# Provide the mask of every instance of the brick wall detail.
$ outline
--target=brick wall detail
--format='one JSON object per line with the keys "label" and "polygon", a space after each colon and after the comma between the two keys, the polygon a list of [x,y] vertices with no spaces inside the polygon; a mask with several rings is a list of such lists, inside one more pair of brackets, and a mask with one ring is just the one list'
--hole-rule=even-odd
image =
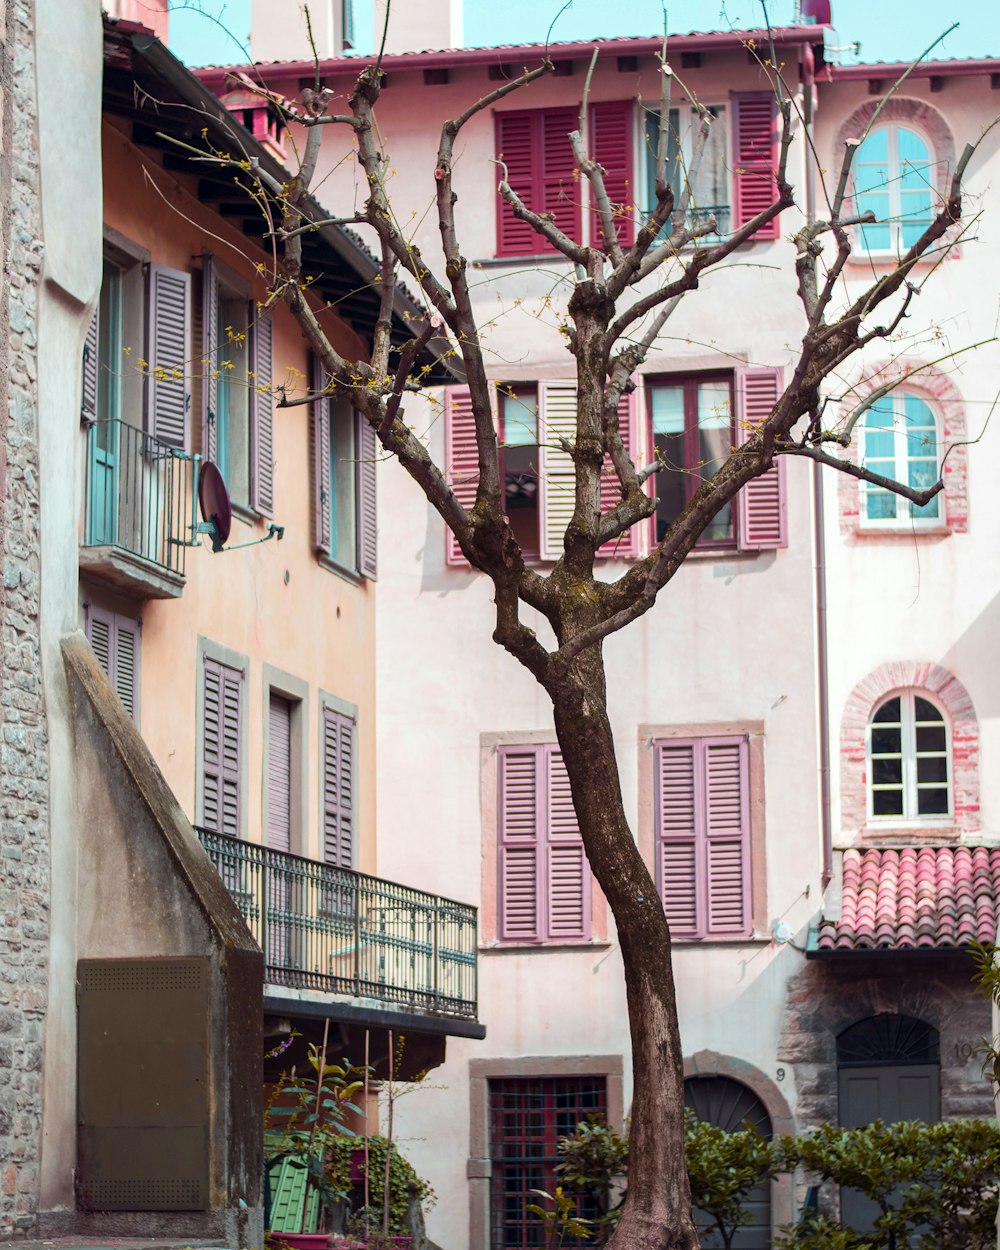
{"label": "brick wall detail", "polygon": [[888,830],[884,822],[870,823],[867,814],[867,731],[870,718],[877,705],[890,693],[907,689],[926,690],[943,709],[948,720],[951,734],[952,795],[953,813],[946,828],[939,830],[911,827],[905,830],[910,839],[925,840],[936,832],[951,835],[976,833],[980,828],[979,777],[979,727],[972,700],[962,683],[949,671],[933,662],[902,660],[883,664],[855,686],[846,702],[841,724],[840,748],[841,802],[841,825],[844,833],[869,835],[869,842],[901,830]]}

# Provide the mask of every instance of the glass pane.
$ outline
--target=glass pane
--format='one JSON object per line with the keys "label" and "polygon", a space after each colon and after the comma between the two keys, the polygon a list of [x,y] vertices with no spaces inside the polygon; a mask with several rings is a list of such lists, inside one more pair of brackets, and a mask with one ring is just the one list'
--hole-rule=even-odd
{"label": "glass pane", "polygon": [[[871,252],[887,251],[890,247],[890,226],[885,224],[865,225],[860,227],[862,249]],[[870,205],[866,202],[862,207],[862,211],[866,211]]]}
{"label": "glass pane", "polygon": [[680,386],[658,386],[651,389],[651,407],[653,431],[654,435],[684,433],[684,388]]}
{"label": "glass pane", "polygon": [[501,395],[501,403],[503,423],[503,440],[506,447],[537,445],[538,439],[538,415],[537,392],[533,387],[530,391],[515,391],[511,394],[505,393]]}
{"label": "glass pane", "polygon": [[874,785],[902,785],[902,758],[876,757],[872,761],[872,777]]}
{"label": "glass pane", "polygon": [[901,754],[901,732],[899,728],[872,728],[872,756],[891,754]]}
{"label": "glass pane", "polygon": [[856,163],[885,162],[888,158],[888,133],[884,128],[873,132],[862,144],[857,154]]}
{"label": "glass pane", "polygon": [[901,790],[875,790],[873,794],[873,814],[877,816],[901,816],[903,811]]}
{"label": "glass pane", "polygon": [[700,429],[722,429],[729,430],[731,426],[730,389],[728,382],[704,382],[698,384],[697,392],[698,398],[698,421]]}
{"label": "glass pane", "polygon": [[947,760],[945,756],[929,756],[917,758],[917,778],[918,784],[933,783],[941,783],[946,785],[948,781],[948,771]]}
{"label": "glass pane", "polygon": [[918,815],[942,815],[948,813],[948,792],[946,787],[931,789],[918,789]]}
{"label": "glass pane", "polygon": [[250,457],[249,414],[248,301],[220,289],[218,308],[217,338],[218,348],[217,366],[218,374],[217,452],[219,465],[233,499],[238,503],[249,504],[249,461]]}
{"label": "glass pane", "polygon": [[333,560],[344,568],[355,570],[357,564],[356,535],[356,486],[357,472],[356,449],[356,420],[353,408],[343,400],[333,399],[330,405],[331,462],[330,469],[331,501],[331,553]]}
{"label": "glass pane", "polygon": [[899,697],[895,697],[884,702],[875,713],[872,719],[876,723],[896,723],[900,722],[901,701]]}
{"label": "glass pane", "polygon": [[897,515],[897,507],[896,496],[880,488],[869,487],[866,496],[866,515],[869,520],[880,520],[895,519]]}
{"label": "glass pane", "polygon": [[[122,271],[105,259],[99,306],[97,395],[97,416],[101,421],[118,419],[121,415],[121,377],[123,365],[121,325],[122,311]],[[105,446],[112,427],[98,425],[96,432],[99,445]]]}
{"label": "glass pane", "polygon": [[[728,141],[724,106],[714,106],[709,109],[714,118],[698,169],[693,175],[691,190],[691,210],[688,217],[701,222],[710,216],[716,216],[719,233],[727,233],[729,223]],[[692,147],[700,124],[693,110],[691,119]]]}
{"label": "glass pane", "polygon": [[508,446],[503,450],[503,458],[505,505],[508,509],[514,508],[537,507],[538,497],[538,450],[536,445]]}
{"label": "glass pane", "polygon": [[[660,126],[660,110],[651,111],[645,113],[645,136],[646,212],[651,213],[656,204],[655,185],[657,156]],[[675,200],[679,197],[681,182],[681,170],[679,136],[679,110],[671,109],[669,115],[669,128],[667,144],[665,173],[667,182],[674,192]],[[661,231],[661,236],[670,234],[670,224],[669,219]]]}
{"label": "glass pane", "polygon": [[685,505],[687,476],[684,466],[684,441],[683,432],[670,435],[655,435],[654,446],[656,458],[662,466],[655,477],[655,488],[658,499],[656,511],[656,527],[657,541],[661,540],[674,520],[678,517]]}
{"label": "glass pane", "polygon": [[930,722],[939,723],[943,723],[943,716],[939,710],[929,701],[919,696],[914,696],[914,706],[916,721],[920,723]]}
{"label": "glass pane", "polygon": [[941,752],[946,751],[946,728],[942,727],[918,727],[915,732],[916,736],[916,749],[918,753]]}

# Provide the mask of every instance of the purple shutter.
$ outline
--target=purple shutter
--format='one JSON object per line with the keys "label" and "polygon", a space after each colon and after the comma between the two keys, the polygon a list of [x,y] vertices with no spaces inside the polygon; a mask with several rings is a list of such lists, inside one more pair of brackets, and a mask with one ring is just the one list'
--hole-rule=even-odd
{"label": "purple shutter", "polygon": [[[733,162],[735,185],[735,226],[739,228],[773,203],[776,197],[777,142],[775,118],[775,101],[772,92],[738,93],[732,97],[734,118],[733,133]],[[778,238],[778,217],[757,231],[755,238],[771,240]]]}
{"label": "purple shutter", "polygon": [[269,698],[268,721],[267,794],[267,822],[266,843],[268,847],[287,852],[291,850],[290,824],[291,820],[291,702],[272,692]]}
{"label": "purple shutter", "polygon": [[330,419],[330,397],[322,393],[327,385],[327,374],[318,360],[314,358],[311,384],[313,393],[319,396],[310,404],[311,506],[313,545],[316,550],[326,555],[330,554],[331,541],[330,482],[331,460]]}
{"label": "purple shutter", "polygon": [[[445,455],[447,479],[459,502],[467,509],[471,509],[475,503],[479,479],[479,461],[475,423],[469,387],[454,386],[445,389],[445,432],[446,442]],[[449,565],[470,567],[452,531],[446,528],[446,560]]]}
{"label": "purple shutter", "polygon": [[201,446],[203,458],[215,463],[217,454],[217,426],[219,366],[218,359],[218,317],[219,289],[215,263],[211,255],[206,253],[203,258],[202,285],[202,439]]}
{"label": "purple shutter", "polygon": [[361,575],[374,581],[377,576],[377,489],[376,476],[379,448],[378,440],[374,429],[361,412],[356,413],[358,457],[357,480],[358,569]]}
{"label": "purple shutter", "polygon": [[101,666],[110,678],[112,674],[113,662],[113,637],[114,631],[113,614],[89,604],[87,608],[86,623],[86,634]]}
{"label": "purple shutter", "polygon": [[[621,396],[618,409],[619,430],[627,456],[635,460],[636,455],[639,417],[638,390]],[[633,559],[638,557],[641,525],[633,525],[628,531],[598,549],[597,557]],[[602,473],[600,496],[601,513],[606,513],[621,501],[621,487],[609,456],[606,455]]]}
{"label": "purple shutter", "polygon": [[542,748],[547,767],[547,831],[545,936],[551,940],[573,940],[590,938],[590,874],[572,800],[569,780],[561,754],[556,748]]}
{"label": "purple shutter", "polygon": [[203,661],[204,699],[202,758],[203,770],[203,821],[206,827],[233,837],[240,836],[240,802],[241,740],[243,673],[206,656]]}
{"label": "purple shutter", "polygon": [[96,309],[88,326],[83,348],[82,369],[81,420],[91,422],[97,418],[97,405],[99,358],[99,310]]}
{"label": "purple shutter", "polygon": [[269,517],[274,515],[274,408],[273,385],[273,326],[271,313],[259,310],[251,332],[251,388],[250,395],[251,411],[250,450],[251,506],[258,512]]}
{"label": "purple shutter", "polygon": [[706,932],[711,936],[748,936],[750,932],[749,844],[747,744],[745,738],[704,739],[700,744],[703,757],[704,779],[704,819],[706,896],[704,906]]}
{"label": "purple shutter", "polygon": [[115,615],[114,655],[114,686],[131,719],[138,724],[139,718],[139,671],[140,637],[138,621],[121,615]]}
{"label": "purple shutter", "polygon": [[183,450],[187,444],[190,395],[188,375],[191,337],[191,274],[154,264],[149,267],[148,305],[149,303],[146,396],[147,408],[146,429],[162,443]]}
{"label": "purple shutter", "polygon": [[658,882],[665,913],[673,935],[677,938],[700,936],[698,897],[704,883],[699,874],[697,772],[696,741],[671,740],[656,744],[655,797],[655,812],[657,828],[657,864]]}
{"label": "purple shutter", "polygon": [[354,778],[355,726],[353,718],[326,706],[323,716],[322,798],[323,802],[323,840],[324,858],[327,863],[349,869],[353,867],[354,855]]}
{"label": "purple shutter", "polygon": [[[739,493],[739,543],[743,550],[770,550],[787,547],[787,514],[784,457],[778,456],[768,471],[749,482]],[[779,396],[783,370],[770,368],[742,368],[737,371],[737,404],[739,439],[743,441],[769,416]]]}
{"label": "purple shutter", "polygon": [[[605,169],[605,186],[614,212],[618,241],[624,247],[630,247],[634,240],[634,185],[632,164],[633,142],[633,100],[597,102],[590,107],[590,157]],[[602,247],[603,237],[599,214],[592,208],[590,225],[592,246]]]}
{"label": "purple shutter", "polygon": [[541,749],[536,746],[500,748],[499,759],[499,934],[502,941],[536,941],[543,936],[540,924],[540,862],[541,856],[540,813]]}

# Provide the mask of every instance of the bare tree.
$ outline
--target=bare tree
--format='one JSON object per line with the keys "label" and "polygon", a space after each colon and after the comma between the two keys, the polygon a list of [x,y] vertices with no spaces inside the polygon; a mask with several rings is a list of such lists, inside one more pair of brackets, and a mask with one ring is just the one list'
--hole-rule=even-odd
{"label": "bare tree", "polygon": [[[655,206],[628,247],[619,242],[618,219],[629,209],[610,203],[602,167],[589,157],[583,124],[569,138],[600,223],[601,243],[585,246],[525,204],[500,171],[499,192],[514,213],[575,266],[567,311],[577,386],[576,439],[561,445],[575,465],[575,504],[560,557],[547,573],[526,563],[506,514],[494,419],[494,386],[487,372],[458,233],[452,175],[455,140],[471,118],[554,69],[549,60],[498,87],[442,126],[433,179],[444,264],[442,274],[401,231],[385,185],[389,162],[374,120],[382,75],[378,64],[360,72],[345,115],[328,113],[330,94],[315,83],[294,106],[278,101],[305,135],[297,176],[282,187],[253,166],[260,201],[270,206],[278,242],[270,299],[286,301],[335,389],[364,414],[385,450],[396,457],[449,527],[468,561],[491,580],[495,593],[494,641],[531,672],[549,696],[587,857],[615,917],[625,971],[634,1081],[628,1196],[612,1244],[614,1250],[691,1250],[697,1243],[683,1158],[684,1118],[682,1066],[668,923],[625,816],[607,704],[602,642],[649,610],[714,517],[782,454],[808,458],[924,505],[942,489],[943,481],[915,490],[840,457],[860,418],[886,390],[873,392],[845,417],[825,423],[828,380],[870,342],[895,336],[914,296],[913,267],[952,241],[962,219],[961,182],[974,148],[966,147],[932,221],[909,250],[854,299],[845,298],[842,274],[852,248],[851,227],[876,218],[845,215],[856,140],[847,143],[823,219],[806,220],[795,234],[795,279],[803,313],[801,340],[789,381],[770,413],[703,484],[654,548],[611,583],[593,575],[597,551],[652,515],[656,503],[644,484],[664,466],[633,464],[620,437],[617,408],[677,303],[795,201],[787,170],[796,114],[773,57],[768,64],[780,110],[779,152],[773,202],[720,241],[715,220],[689,211],[694,171],[708,140],[713,116],[698,104],[699,128],[687,176],[676,195],[667,165],[667,126],[672,76],[663,45],[661,133],[656,157]],[[321,219],[370,227],[381,251],[381,309],[370,360],[346,359],[329,342],[303,272],[301,240]],[[479,480],[473,507],[466,508],[403,415],[404,398],[424,385],[415,363],[432,339],[446,338],[463,364],[475,420]],[[351,135],[369,195],[362,212],[323,218],[310,194],[323,128],[340,125]],[[426,301],[427,317],[402,348],[390,343],[394,285],[401,270]],[[551,625],[556,645],[546,646],[522,617],[522,604],[536,610]],[[621,497],[607,512],[601,510],[601,474],[609,458]],[[236,159],[216,152],[205,159],[236,165]]]}

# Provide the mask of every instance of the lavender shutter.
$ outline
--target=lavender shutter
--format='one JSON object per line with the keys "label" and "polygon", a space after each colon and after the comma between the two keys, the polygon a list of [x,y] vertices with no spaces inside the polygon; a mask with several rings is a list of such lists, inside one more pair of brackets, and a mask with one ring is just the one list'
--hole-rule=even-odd
{"label": "lavender shutter", "polygon": [[699,865],[697,746],[695,741],[670,740],[656,744],[655,793],[658,883],[665,914],[674,937],[701,937],[698,899],[704,884]]}
{"label": "lavender shutter", "polygon": [[256,511],[266,516],[274,516],[274,408],[273,385],[273,327],[271,313],[259,310],[251,332],[250,452],[251,505]]}
{"label": "lavender shutter", "polygon": [[329,556],[331,545],[330,478],[331,443],[330,438],[330,397],[322,393],[326,386],[328,376],[319,361],[314,358],[311,384],[313,393],[319,396],[310,404],[311,503],[313,546],[318,551]]}
{"label": "lavender shutter", "polygon": [[203,256],[202,289],[202,439],[201,446],[203,458],[215,463],[217,455],[218,366],[218,317],[219,287],[214,259],[207,253]]}
{"label": "lavender shutter", "polygon": [[[733,96],[733,164],[735,184],[735,226],[739,228],[773,203],[777,193],[776,181],[777,153],[774,95],[770,92],[739,93]],[[778,219],[775,218],[756,233],[755,238],[771,240],[778,238]]]}
{"label": "lavender shutter", "polygon": [[499,751],[499,935],[502,941],[536,941],[543,935],[539,924],[541,839],[540,819],[541,748],[524,746],[504,748]]}
{"label": "lavender shutter", "polygon": [[113,661],[113,637],[114,631],[113,614],[93,606],[88,606],[86,620],[86,634],[101,666],[110,678],[112,673]]}
{"label": "lavender shutter", "polygon": [[[471,509],[475,502],[479,480],[479,460],[474,417],[469,387],[446,387],[444,399],[445,431],[445,458],[447,479],[458,501],[467,509]],[[470,567],[453,533],[446,528],[446,560],[449,565]]]}
{"label": "lavender shutter", "polygon": [[206,657],[204,661],[204,715],[202,753],[203,775],[203,822],[207,827],[232,837],[240,835],[240,810],[241,732],[243,673]]}
{"label": "lavender shutter", "polygon": [[[764,474],[750,481],[739,493],[739,544],[743,550],[771,550],[787,547],[787,514],[784,457],[779,456]],[[757,426],[769,416],[780,393],[782,370],[771,368],[742,368],[737,371],[737,405],[739,442],[745,441]]]}
{"label": "lavender shutter", "polygon": [[324,710],[323,729],[323,757],[322,761],[323,835],[324,858],[327,863],[345,868],[352,868],[354,857],[354,781],[355,725],[351,718],[327,706]]}
{"label": "lavender shutter", "polygon": [[360,412],[356,413],[358,458],[356,491],[358,536],[358,569],[364,577],[375,580],[377,576],[377,488],[376,475],[379,445],[375,430]]}
{"label": "lavender shutter", "polygon": [[547,764],[546,823],[546,905],[543,917],[545,936],[551,940],[587,939],[590,935],[590,874],[572,800],[568,775],[560,752],[553,748],[543,748]]}
{"label": "lavender shutter", "polygon": [[97,405],[99,358],[99,310],[97,308],[88,326],[83,348],[82,367],[81,421],[91,422],[97,418]]}
{"label": "lavender shutter", "polygon": [[189,370],[191,331],[191,275],[156,264],[149,266],[148,285],[148,328],[146,396],[146,429],[163,444],[180,450],[186,448],[188,435],[188,414],[190,405]]}
{"label": "lavender shutter", "polygon": [[706,929],[710,936],[748,936],[750,932],[749,812],[746,739],[704,739],[701,744],[704,763],[704,817],[707,896],[705,900]]}
{"label": "lavender shutter", "polygon": [[[597,102],[590,107],[590,156],[605,169],[605,184],[614,215],[618,241],[624,247],[630,247],[634,240],[634,187],[632,163],[633,143],[633,100]],[[590,217],[591,246],[603,247],[603,235],[599,214],[592,208]]]}
{"label": "lavender shutter", "polygon": [[114,621],[115,626],[114,641],[114,671],[113,682],[116,690],[131,719],[138,724],[139,717],[139,671],[140,637],[138,621],[116,614]]}
{"label": "lavender shutter", "polygon": [[[619,431],[627,455],[635,462],[638,448],[639,389],[621,397],[618,409]],[[640,525],[633,525],[628,531],[598,549],[597,556],[605,558],[634,559],[640,555]],[[605,455],[600,491],[600,504],[602,515],[618,505],[621,499],[621,487],[609,456]]]}
{"label": "lavender shutter", "polygon": [[287,852],[291,850],[290,828],[291,824],[291,755],[290,750],[291,702],[272,692],[269,697],[268,720],[267,798],[267,820],[266,843],[271,848]]}

